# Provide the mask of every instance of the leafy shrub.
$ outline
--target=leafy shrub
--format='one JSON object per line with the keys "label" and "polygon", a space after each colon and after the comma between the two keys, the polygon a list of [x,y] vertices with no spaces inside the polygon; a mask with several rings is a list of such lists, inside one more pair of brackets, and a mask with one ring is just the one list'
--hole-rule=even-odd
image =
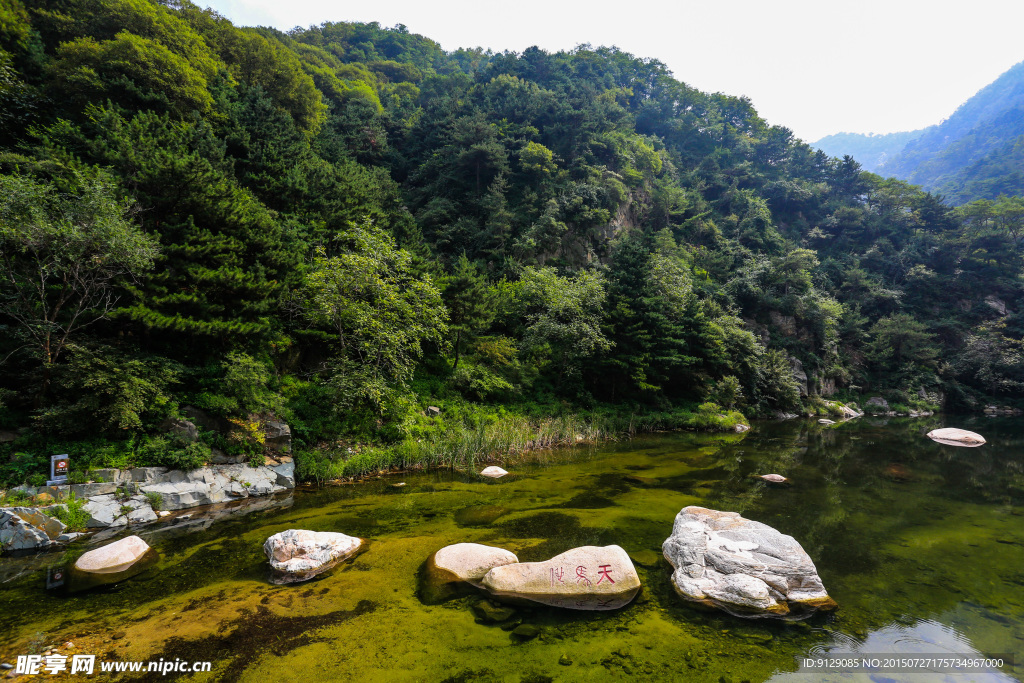
{"label": "leafy shrub", "polygon": [[79,531],[84,530],[91,516],[88,512],[84,510],[85,501],[80,499],[72,492],[63,502],[63,505],[56,506],[51,509],[54,516],[66,525],[73,531]]}
{"label": "leafy shrub", "polygon": [[742,413],[734,411],[725,411],[715,403],[708,402],[698,406],[697,412],[690,425],[699,429],[726,430],[734,429],[736,424],[748,424]]}
{"label": "leafy shrub", "polygon": [[25,505],[29,503],[31,499],[29,495],[23,490],[12,490],[5,493],[0,499],[0,506],[16,506]]}
{"label": "leafy shrub", "polygon": [[800,391],[795,379],[789,359],[781,350],[769,350],[762,355],[758,361],[756,384],[761,405],[759,407],[762,411],[779,410],[794,410],[800,408]]}
{"label": "leafy shrub", "polygon": [[742,400],[743,394],[740,382],[735,376],[726,376],[719,380],[715,385],[709,395],[710,400],[720,405],[730,409],[736,406],[736,404]]}
{"label": "leafy shrub", "polygon": [[47,479],[45,475],[37,473],[28,476],[26,482],[29,486],[38,487],[45,486]]}
{"label": "leafy shrub", "polygon": [[163,505],[163,497],[159,492],[152,491],[143,493],[153,510],[158,511],[162,509]]}
{"label": "leafy shrub", "polygon": [[85,484],[88,480],[88,476],[85,472],[79,471],[73,471],[68,474],[67,480],[69,484]]}
{"label": "leafy shrub", "polygon": [[513,391],[513,386],[505,379],[482,365],[465,362],[453,373],[451,380],[454,387],[467,397],[474,397],[480,400],[484,400],[505,395]]}
{"label": "leafy shrub", "polygon": [[48,467],[48,458],[36,453],[21,451],[16,451],[8,458],[4,458],[5,463],[0,466],[0,487],[11,487],[23,484],[33,475],[42,475],[44,485],[46,478],[45,473]]}
{"label": "leafy shrub", "polygon": [[69,435],[95,431],[97,427],[116,431],[140,429],[145,424],[153,425],[168,415],[173,408],[169,387],[178,381],[180,366],[166,359],[154,356],[135,356],[124,353],[113,347],[101,345],[90,348],[73,344],[70,348],[70,361],[60,367],[56,381],[64,390],[60,395],[74,398],[61,401],[46,409],[39,417],[41,424],[62,434]]}
{"label": "leafy shrub", "polygon": [[204,466],[208,461],[211,455],[211,448],[203,442],[189,442],[173,434],[173,436],[149,437],[139,450],[140,458],[150,466],[164,466],[172,469],[193,470]]}

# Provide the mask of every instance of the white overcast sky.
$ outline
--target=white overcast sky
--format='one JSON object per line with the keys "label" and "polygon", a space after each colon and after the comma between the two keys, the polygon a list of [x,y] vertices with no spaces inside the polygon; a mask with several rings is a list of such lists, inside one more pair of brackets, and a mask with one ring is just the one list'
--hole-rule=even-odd
{"label": "white overcast sky", "polygon": [[656,58],[667,65],[677,78],[701,90],[747,96],[770,123],[787,126],[807,142],[835,132],[883,133],[921,128],[947,118],[957,106],[1024,57],[1024,0],[793,0],[593,0],[504,0],[496,2],[465,0],[387,0],[383,2],[332,2],[323,0],[196,0],[197,4],[208,5],[240,25],[267,25],[284,30],[329,21],[377,21],[383,26],[404,25],[438,42],[446,51],[466,46],[518,51],[536,45],[553,52],[581,44],[614,45],[637,56]]}

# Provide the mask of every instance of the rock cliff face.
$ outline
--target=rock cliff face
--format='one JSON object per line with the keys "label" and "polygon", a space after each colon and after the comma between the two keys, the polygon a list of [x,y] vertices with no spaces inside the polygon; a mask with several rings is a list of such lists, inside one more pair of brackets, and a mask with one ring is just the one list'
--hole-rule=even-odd
{"label": "rock cliff face", "polygon": [[662,544],[665,557],[675,568],[671,581],[677,593],[683,598],[745,617],[775,617],[791,619],[803,618],[818,610],[831,610],[837,606],[825,590],[811,559],[796,540],[762,523],[743,518],[737,512],[724,512],[691,506],[677,514],[671,536]]}

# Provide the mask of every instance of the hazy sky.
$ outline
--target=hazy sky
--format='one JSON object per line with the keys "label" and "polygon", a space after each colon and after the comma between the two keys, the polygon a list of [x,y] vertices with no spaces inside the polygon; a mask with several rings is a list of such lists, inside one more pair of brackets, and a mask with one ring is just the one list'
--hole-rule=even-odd
{"label": "hazy sky", "polygon": [[195,0],[212,7],[240,25],[270,25],[283,30],[329,21],[378,21],[383,26],[406,25],[410,31],[436,40],[446,51],[465,46],[517,51],[536,45],[553,52],[581,44],[614,45],[637,56],[655,58],[666,64],[678,79],[702,90],[749,96],[760,114],[773,124],[786,125],[807,142],[840,131],[881,133],[921,128],[947,118],[957,106],[1024,57],[1020,29],[1024,22],[1024,3],[1020,0],[973,0],[969,2],[910,0],[679,0],[574,1],[564,0],[505,0],[496,3],[471,0],[396,0],[351,3],[311,0]]}

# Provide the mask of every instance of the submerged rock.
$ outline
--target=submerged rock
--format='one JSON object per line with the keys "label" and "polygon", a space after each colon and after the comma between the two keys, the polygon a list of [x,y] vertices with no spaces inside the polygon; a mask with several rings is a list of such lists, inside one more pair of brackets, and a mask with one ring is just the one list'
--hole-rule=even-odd
{"label": "submerged rock", "polygon": [[898,482],[903,482],[910,481],[913,477],[911,471],[904,465],[897,463],[890,463],[884,470],[884,474],[891,479]]}
{"label": "submerged rock", "polygon": [[671,536],[663,544],[664,556],[675,568],[672,578],[673,587],[681,597],[743,617],[777,617],[793,619],[805,618],[817,610],[832,610],[837,605],[827,594],[811,559],[796,540],[762,523],[745,519],[735,512],[723,512],[689,505],[676,516]]}
{"label": "submerged rock", "polygon": [[949,445],[972,447],[982,446],[987,441],[979,434],[965,430],[954,428],[943,428],[929,432],[926,436],[937,442]]}
{"label": "submerged rock", "polygon": [[444,547],[435,553],[430,560],[435,568],[451,575],[452,580],[471,582],[480,581],[492,568],[519,562],[517,556],[513,553],[505,549],[473,543],[460,543]]}
{"label": "submerged rock", "polygon": [[506,621],[515,615],[516,609],[507,606],[495,604],[488,600],[484,600],[472,606],[472,610],[479,621],[483,623],[500,623]]}
{"label": "submerged rock", "polygon": [[75,562],[74,569],[89,573],[115,573],[125,571],[138,561],[150,550],[150,546],[139,537],[133,535],[84,554]]}
{"label": "submerged rock", "polygon": [[558,607],[583,610],[607,610],[616,609],[629,603],[640,589],[640,580],[629,557],[621,547],[613,545],[604,547],[588,546],[573,549],[543,562],[509,564],[491,569],[482,579],[482,586],[497,598],[507,600],[525,600]]}
{"label": "submerged rock", "polygon": [[836,424],[833,420],[824,418],[818,420],[818,423],[824,425],[832,425]]}
{"label": "submerged rock", "polygon": [[509,473],[505,470],[496,466],[489,466],[480,472],[481,476],[493,478],[499,478],[504,476]]}
{"label": "submerged rock", "polygon": [[485,526],[492,523],[509,512],[507,508],[496,505],[474,505],[457,510],[454,514],[454,521],[460,526],[472,527],[477,526]]}
{"label": "submerged rock", "polygon": [[272,582],[282,584],[304,581],[312,578],[355,554],[363,544],[362,539],[335,532],[319,532],[291,529],[271,536],[264,544],[264,551],[274,572]]}

